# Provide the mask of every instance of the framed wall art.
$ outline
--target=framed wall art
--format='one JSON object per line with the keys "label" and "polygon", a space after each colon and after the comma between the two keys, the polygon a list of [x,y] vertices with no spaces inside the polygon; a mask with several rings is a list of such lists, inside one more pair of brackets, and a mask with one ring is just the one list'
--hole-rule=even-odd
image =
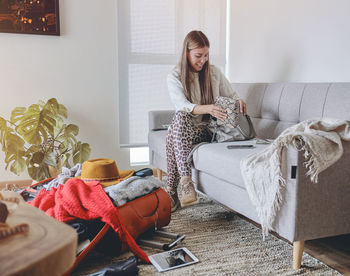
{"label": "framed wall art", "polygon": [[32,34],[51,35],[60,35],[59,20],[59,0],[0,0],[0,32]]}

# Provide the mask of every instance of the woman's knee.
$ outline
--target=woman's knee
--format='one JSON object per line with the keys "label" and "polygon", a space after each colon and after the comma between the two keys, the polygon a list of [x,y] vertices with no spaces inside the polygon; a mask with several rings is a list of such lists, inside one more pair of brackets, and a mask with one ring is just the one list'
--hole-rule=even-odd
{"label": "woman's knee", "polygon": [[180,125],[187,125],[191,123],[192,122],[190,113],[182,111],[177,111],[174,116],[173,119],[173,124]]}

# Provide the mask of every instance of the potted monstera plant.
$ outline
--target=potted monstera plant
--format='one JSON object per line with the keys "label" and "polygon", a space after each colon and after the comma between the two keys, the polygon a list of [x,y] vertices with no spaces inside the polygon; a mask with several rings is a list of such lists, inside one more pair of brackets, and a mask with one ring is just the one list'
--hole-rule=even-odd
{"label": "potted monstera plant", "polygon": [[83,162],[89,159],[90,152],[90,148],[89,144],[78,141],[76,137],[80,131],[77,125],[64,123],[67,118],[67,110],[65,106],[59,103],[55,98],[51,98],[47,102],[39,101],[38,104],[33,104],[27,108],[23,107],[16,107],[12,112],[9,120],[0,117],[0,141],[5,157],[6,168],[18,175],[27,169],[29,176],[34,180],[39,181],[53,176],[52,171],[56,170],[59,172],[62,166],[70,168],[74,164]]}

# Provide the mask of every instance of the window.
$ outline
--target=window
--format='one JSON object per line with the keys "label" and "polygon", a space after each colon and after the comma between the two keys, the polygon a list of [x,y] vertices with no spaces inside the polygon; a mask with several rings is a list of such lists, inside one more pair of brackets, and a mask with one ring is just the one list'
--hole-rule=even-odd
{"label": "window", "polygon": [[138,166],[145,165],[149,164],[149,148],[147,147],[132,147],[134,148],[130,148],[130,165],[133,166]]}
{"label": "window", "polygon": [[121,147],[134,147],[147,146],[148,120],[148,110],[159,110],[174,109],[169,97],[167,89],[166,77],[178,61],[181,51],[183,39],[188,32],[195,29],[203,31],[208,37],[211,43],[210,55],[211,63],[225,69],[226,51],[226,0],[118,0],[118,50],[119,94],[119,114],[120,143]]}

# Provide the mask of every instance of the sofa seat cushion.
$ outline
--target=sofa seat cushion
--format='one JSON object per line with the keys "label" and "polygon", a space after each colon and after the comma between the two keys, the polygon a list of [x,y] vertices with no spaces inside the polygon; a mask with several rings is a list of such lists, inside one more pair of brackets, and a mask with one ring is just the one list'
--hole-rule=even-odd
{"label": "sofa seat cushion", "polygon": [[[240,141],[220,143],[206,144],[202,145],[194,152],[193,156],[194,166],[196,170],[202,171],[206,173],[221,179],[227,182],[238,186],[245,189],[245,185],[241,174],[240,167],[240,163],[241,159],[246,157],[251,154],[258,152],[270,145],[262,144],[255,144],[255,140],[250,140],[248,141]],[[233,145],[235,144],[250,144],[254,145],[254,148],[243,148],[227,149],[227,145]]]}
{"label": "sofa seat cushion", "polygon": [[149,144],[149,148],[155,152],[161,157],[165,159],[166,159],[166,138],[168,131],[166,130],[161,130],[157,131],[150,131],[148,137]]}

